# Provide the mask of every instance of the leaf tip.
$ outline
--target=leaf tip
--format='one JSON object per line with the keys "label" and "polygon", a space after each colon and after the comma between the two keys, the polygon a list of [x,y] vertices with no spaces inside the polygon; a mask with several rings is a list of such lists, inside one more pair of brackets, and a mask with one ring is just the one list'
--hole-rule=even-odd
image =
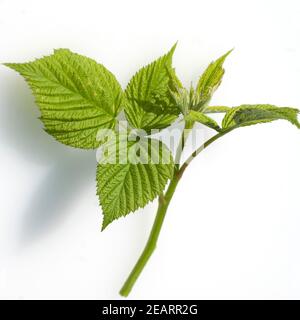
{"label": "leaf tip", "polygon": [[3,65],[13,70],[22,75],[22,73],[26,67],[26,63],[3,63]]}
{"label": "leaf tip", "polygon": [[299,118],[300,110],[298,109],[296,109],[296,123],[295,123],[297,128],[300,129],[300,125]]}
{"label": "leaf tip", "polygon": [[16,63],[3,63],[1,64],[11,69],[14,69],[15,71],[15,69],[18,64]]}
{"label": "leaf tip", "polygon": [[68,53],[66,52],[70,53],[71,51],[69,49],[65,48],[60,48],[56,49],[53,49],[54,54],[59,53],[65,53],[63,52]]}
{"label": "leaf tip", "polygon": [[103,232],[111,222],[111,221],[107,219],[105,215],[104,215],[101,228],[101,232]]}
{"label": "leaf tip", "polygon": [[233,47],[232,49],[231,49],[224,54],[220,59],[223,60],[223,63],[227,57],[231,54],[234,49]]}
{"label": "leaf tip", "polygon": [[101,232],[102,232],[106,229],[107,225],[103,224],[105,223],[103,221],[101,228]]}
{"label": "leaf tip", "polygon": [[236,49],[234,47],[230,49],[226,54],[227,55],[228,55]]}
{"label": "leaf tip", "polygon": [[178,41],[175,42],[175,43],[171,48],[168,54],[169,55],[172,57],[174,53],[178,43]]}

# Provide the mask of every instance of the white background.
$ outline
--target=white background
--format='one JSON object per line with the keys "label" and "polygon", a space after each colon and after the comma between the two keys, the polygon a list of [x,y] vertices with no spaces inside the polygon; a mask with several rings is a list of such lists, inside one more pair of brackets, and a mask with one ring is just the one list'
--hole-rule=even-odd
{"label": "white background", "polygon": [[[130,297],[134,299],[188,299],[273,299],[300,298],[300,227],[299,194],[300,132],[289,123],[279,122],[240,129],[219,140],[196,159],[186,172],[171,203],[156,251],[136,285]],[[98,1],[32,1],[0,0],[0,62],[22,62],[51,53],[53,48],[65,47],[93,58],[102,63],[116,75],[123,87],[138,68],[164,53],[178,40],[178,45],[174,58],[174,66],[185,85],[195,82],[208,63],[233,47],[236,48],[225,63],[226,72],[223,83],[213,98],[212,103],[232,106],[244,103],[270,103],[282,106],[300,106],[300,2],[296,0],[270,1],[211,0],[201,1]],[[23,79],[14,72],[1,65],[0,77],[0,298],[29,299],[119,299],[118,291],[145,244],[155,213],[156,203],[115,222],[101,234],[100,229],[102,217],[95,191],[95,152],[72,149],[56,142],[42,130],[42,125],[38,119],[39,113],[31,93]]]}

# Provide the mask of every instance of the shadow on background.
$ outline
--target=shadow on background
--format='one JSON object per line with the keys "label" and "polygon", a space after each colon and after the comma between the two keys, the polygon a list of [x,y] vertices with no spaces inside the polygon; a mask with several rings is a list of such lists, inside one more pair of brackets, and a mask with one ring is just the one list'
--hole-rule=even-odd
{"label": "shadow on background", "polygon": [[1,143],[7,144],[15,152],[17,157],[22,157],[27,161],[48,168],[48,171],[34,192],[28,202],[28,206],[22,214],[21,232],[20,239],[20,246],[23,247],[45,234],[51,231],[54,226],[62,219],[64,214],[68,212],[67,207],[88,185],[95,182],[95,176],[96,164],[95,151],[91,150],[89,151],[72,148],[60,144],[42,130],[43,126],[39,118],[39,112],[29,88],[22,79],[16,79],[16,75],[7,78],[4,84],[2,101],[6,102],[2,105],[0,124],[1,136]]}

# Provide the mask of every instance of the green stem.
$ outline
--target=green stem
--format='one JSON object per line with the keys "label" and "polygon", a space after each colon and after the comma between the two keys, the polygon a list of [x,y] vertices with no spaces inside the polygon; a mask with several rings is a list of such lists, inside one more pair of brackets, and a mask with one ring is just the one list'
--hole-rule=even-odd
{"label": "green stem", "polygon": [[129,276],[120,291],[120,295],[127,297],[135,283],[145,266],[156,247],[156,245],[163,222],[167,211],[168,206],[178,184],[180,177],[175,174],[169,185],[169,186],[164,196],[159,196],[159,204],[156,216],[149,238],[145,247],[141,255]]}
{"label": "green stem", "polygon": [[180,167],[180,163],[181,155],[187,140],[190,133],[194,125],[194,122],[192,121],[186,121],[185,124],[185,126],[180,139],[179,144],[176,151],[175,158],[175,171],[178,171]]}
{"label": "green stem", "polygon": [[[161,229],[168,207],[176,189],[178,183],[184,171],[191,161],[197,155],[209,145],[223,135],[229,131],[224,131],[217,134],[208,140],[192,154],[178,170],[175,170],[175,173],[171,181],[165,194],[159,197],[159,204],[156,216],[149,238],[143,251],[141,255],[127,279],[120,291],[120,295],[127,297],[152,254],[154,252]],[[177,150],[177,154],[178,160],[180,160],[181,152]],[[182,150],[182,146],[178,147]],[[177,169],[176,164],[175,165],[175,169]],[[184,143],[186,140],[184,138]]]}
{"label": "green stem", "polygon": [[212,143],[218,139],[223,136],[227,133],[233,130],[234,129],[226,129],[228,130],[224,130],[213,136],[205,142],[191,154],[185,162],[184,162],[179,171],[180,176],[182,176],[183,173],[187,167],[196,156],[200,153],[207,147]]}

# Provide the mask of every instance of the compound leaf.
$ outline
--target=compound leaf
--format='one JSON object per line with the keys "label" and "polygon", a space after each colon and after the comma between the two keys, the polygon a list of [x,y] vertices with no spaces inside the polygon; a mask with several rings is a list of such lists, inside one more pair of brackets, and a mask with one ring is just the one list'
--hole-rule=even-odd
{"label": "compound leaf", "polygon": [[286,107],[278,107],[273,105],[263,104],[258,105],[242,105],[238,107],[231,108],[225,115],[222,122],[222,128],[225,129],[235,128],[239,127],[252,125],[260,123],[264,123],[282,119],[290,122],[300,128],[300,125],[297,118],[299,111],[298,109]]}
{"label": "compound leaf", "polygon": [[158,195],[162,193],[167,183],[168,179],[172,178],[174,165],[173,159],[171,153],[167,147],[160,141],[143,137],[137,142],[128,141],[126,136],[124,140],[120,136],[116,139],[108,140],[108,142],[101,147],[106,150],[99,162],[97,170],[97,192],[103,211],[104,216],[102,230],[106,228],[112,221],[118,218],[145,206],[149,202],[155,199]]}
{"label": "compound leaf", "polygon": [[74,53],[67,49],[57,49],[52,55],[44,57],[28,63],[9,63],[5,65],[20,73],[26,80],[29,83],[41,112],[41,119],[45,127],[45,131],[64,144],[81,148],[95,148],[100,144],[96,139],[98,129],[105,128],[114,128],[116,117],[120,111],[122,99],[122,89],[112,73],[107,70],[103,65],[97,63],[93,60],[78,54]]}
{"label": "compound leaf", "polygon": [[201,106],[207,105],[216,89],[218,88],[221,83],[224,73],[223,64],[226,58],[230,53],[231,53],[232,49],[225,54],[215,61],[214,61],[209,65],[200,78],[197,85],[196,90],[196,91],[200,98],[201,102]]}
{"label": "compound leaf", "polygon": [[153,129],[162,129],[170,125],[177,117],[180,111],[173,102],[172,92],[180,83],[172,66],[172,58],[176,45],[174,45],[170,51],[165,55],[139,70],[131,79],[125,91],[126,101],[125,109],[126,117],[133,128],[142,129],[149,132]]}

